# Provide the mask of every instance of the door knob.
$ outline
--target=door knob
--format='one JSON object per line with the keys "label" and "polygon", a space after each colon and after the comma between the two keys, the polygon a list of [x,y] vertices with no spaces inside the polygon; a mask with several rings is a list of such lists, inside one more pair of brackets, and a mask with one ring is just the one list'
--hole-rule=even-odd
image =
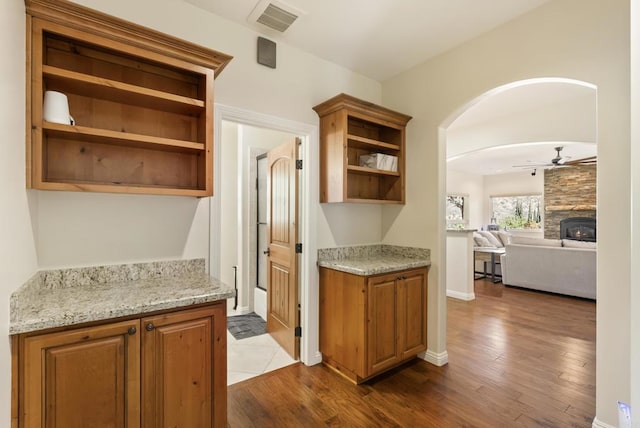
{"label": "door knob", "polygon": [[264,251],[263,252],[266,256],[270,256],[270,249],[268,248]]}
{"label": "door knob", "polygon": [[129,328],[127,332],[128,332],[129,335],[134,335],[137,331],[136,327],[133,326]]}
{"label": "door knob", "polygon": [[148,331],[151,331],[156,327],[152,324],[154,323],[150,323],[146,325],[145,329]]}

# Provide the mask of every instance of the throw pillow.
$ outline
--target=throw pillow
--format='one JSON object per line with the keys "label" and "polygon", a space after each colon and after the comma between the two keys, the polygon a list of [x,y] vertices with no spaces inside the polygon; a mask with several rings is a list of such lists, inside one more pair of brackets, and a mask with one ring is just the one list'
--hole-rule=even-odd
{"label": "throw pillow", "polygon": [[597,249],[597,245],[596,242],[579,241],[575,240],[563,239],[562,242],[562,247],[573,248]]}
{"label": "throw pillow", "polygon": [[558,247],[562,247],[562,241],[559,239],[551,239],[537,238],[518,236],[511,236],[511,243],[514,244],[528,245],[537,246]]}
{"label": "throw pillow", "polygon": [[501,241],[497,238],[489,231],[479,231],[478,233],[487,239],[491,244],[491,246],[500,248],[504,246]]}
{"label": "throw pillow", "polygon": [[475,246],[480,247],[494,247],[486,238],[477,232],[474,232],[473,235]]}
{"label": "throw pillow", "polygon": [[495,232],[501,241],[502,241],[504,247],[505,245],[511,244],[511,240],[512,236],[510,233],[503,231],[497,231]]}

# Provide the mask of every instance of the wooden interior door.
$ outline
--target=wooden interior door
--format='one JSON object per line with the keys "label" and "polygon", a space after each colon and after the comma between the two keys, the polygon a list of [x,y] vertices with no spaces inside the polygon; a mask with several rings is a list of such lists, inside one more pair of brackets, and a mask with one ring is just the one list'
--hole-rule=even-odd
{"label": "wooden interior door", "polygon": [[140,343],[139,320],[122,322],[24,338],[25,368],[25,380],[21,388],[24,392],[23,427],[27,428],[56,427],[63,428],[112,427],[140,427],[140,372],[139,355]]}
{"label": "wooden interior door", "polygon": [[[141,325],[144,330],[142,344],[142,394],[143,400],[142,423],[143,428],[188,428],[192,427],[207,428],[226,426],[226,401],[224,392],[226,388],[226,319],[224,306],[218,305],[214,307],[190,310],[144,318]],[[215,391],[222,391],[218,396],[214,395]]]}
{"label": "wooden interior door", "polygon": [[298,191],[296,166],[299,138],[290,141],[270,151],[267,159],[267,253],[267,332],[296,360],[299,356],[299,339],[294,332],[299,324],[298,297],[297,262],[295,247],[297,240],[297,197]]}

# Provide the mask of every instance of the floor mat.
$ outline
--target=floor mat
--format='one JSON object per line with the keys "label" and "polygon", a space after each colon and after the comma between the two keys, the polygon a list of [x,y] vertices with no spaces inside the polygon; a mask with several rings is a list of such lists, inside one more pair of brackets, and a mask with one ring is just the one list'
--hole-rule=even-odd
{"label": "floor mat", "polygon": [[253,312],[248,314],[228,317],[227,320],[227,326],[228,330],[234,337],[237,340],[243,339],[258,335],[265,334],[266,332],[266,323],[260,316]]}

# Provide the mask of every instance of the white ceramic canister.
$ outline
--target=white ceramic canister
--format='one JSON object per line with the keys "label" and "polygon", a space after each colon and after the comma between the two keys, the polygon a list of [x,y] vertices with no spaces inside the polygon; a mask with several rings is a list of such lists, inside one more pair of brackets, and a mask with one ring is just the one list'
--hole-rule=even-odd
{"label": "white ceramic canister", "polygon": [[43,119],[48,122],[71,125],[74,122],[72,117],[70,116],[67,96],[61,92],[53,91],[45,91],[43,109]]}

